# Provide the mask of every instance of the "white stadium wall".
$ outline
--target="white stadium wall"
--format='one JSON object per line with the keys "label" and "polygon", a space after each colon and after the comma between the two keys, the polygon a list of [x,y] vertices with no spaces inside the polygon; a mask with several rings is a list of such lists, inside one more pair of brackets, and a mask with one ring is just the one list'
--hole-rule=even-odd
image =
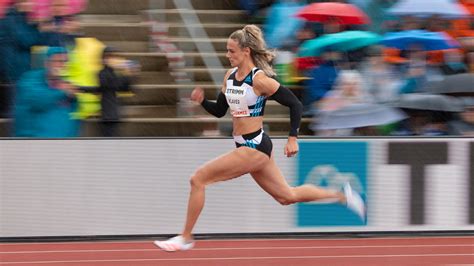
{"label": "white stadium wall", "polygon": [[[311,203],[281,206],[258,187],[249,175],[210,186],[207,191],[205,208],[196,228],[196,233],[351,232],[431,230],[474,230],[474,140],[467,139],[300,139],[300,152],[297,158],[286,159],[283,155],[284,139],[273,139],[275,160],[291,185],[309,182],[338,189],[345,182],[349,181],[362,193],[368,204],[368,217],[366,225],[339,204]],[[189,188],[188,181],[190,176],[199,165],[234,148],[232,139],[122,139],[114,140],[0,140],[0,237],[71,236],[174,234],[180,232],[183,225]]]}

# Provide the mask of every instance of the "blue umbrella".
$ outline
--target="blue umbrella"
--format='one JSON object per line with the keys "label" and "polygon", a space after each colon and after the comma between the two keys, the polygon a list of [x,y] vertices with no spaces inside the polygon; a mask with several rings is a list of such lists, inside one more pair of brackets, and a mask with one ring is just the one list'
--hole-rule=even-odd
{"label": "blue umbrella", "polygon": [[393,7],[389,9],[389,13],[400,16],[405,15],[416,16],[420,17],[433,16],[439,16],[449,18],[457,18],[469,16],[469,12],[461,5],[456,2],[458,1],[446,0],[402,0],[397,2]]}
{"label": "blue umbrella", "polygon": [[370,45],[377,44],[381,40],[381,36],[377,34],[369,32],[363,31],[346,31],[332,34],[327,34],[317,38],[310,40],[306,41],[301,45],[299,49],[298,56],[303,57],[320,56],[322,52],[330,48],[331,50],[340,51],[350,51],[359,49]]}
{"label": "blue umbrella", "polygon": [[389,47],[393,47],[402,50],[406,50],[413,46],[421,46],[425,50],[429,51],[434,50],[442,50],[456,48],[460,47],[459,43],[448,35],[444,33],[440,32],[431,32],[423,30],[407,30],[409,31],[394,32],[390,32],[385,34],[382,39],[381,44]]}

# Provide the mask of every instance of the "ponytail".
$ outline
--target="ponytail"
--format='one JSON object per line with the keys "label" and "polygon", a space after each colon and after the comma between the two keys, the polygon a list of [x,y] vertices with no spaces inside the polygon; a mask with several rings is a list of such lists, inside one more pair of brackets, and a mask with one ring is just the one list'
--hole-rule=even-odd
{"label": "ponytail", "polygon": [[265,41],[261,29],[254,25],[246,25],[242,30],[238,30],[231,34],[230,38],[238,42],[240,47],[243,48],[248,47],[251,52],[251,56],[256,66],[263,71],[267,76],[272,77],[277,76],[270,64],[276,55],[273,51],[267,49]]}

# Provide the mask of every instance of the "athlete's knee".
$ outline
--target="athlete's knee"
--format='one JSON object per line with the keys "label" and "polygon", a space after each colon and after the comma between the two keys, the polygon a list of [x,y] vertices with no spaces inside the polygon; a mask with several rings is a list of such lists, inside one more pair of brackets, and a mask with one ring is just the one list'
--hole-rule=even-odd
{"label": "athlete's knee", "polygon": [[294,194],[295,193],[290,193],[290,194],[278,197],[276,199],[280,204],[285,206],[293,204],[297,202],[296,197]]}
{"label": "athlete's knee", "polygon": [[296,201],[290,198],[277,198],[277,200],[281,205],[286,206],[296,203]]}
{"label": "athlete's knee", "polygon": [[205,186],[206,185],[205,178],[205,173],[202,168],[198,168],[192,176],[191,176],[190,180],[190,184],[193,188],[194,187],[200,188]]}

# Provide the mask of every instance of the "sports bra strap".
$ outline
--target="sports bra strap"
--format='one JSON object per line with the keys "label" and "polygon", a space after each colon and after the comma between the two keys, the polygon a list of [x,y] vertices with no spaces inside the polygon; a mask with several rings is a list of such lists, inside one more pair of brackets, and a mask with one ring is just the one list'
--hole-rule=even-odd
{"label": "sports bra strap", "polygon": [[259,69],[260,68],[254,67],[252,70],[252,80],[258,72],[263,71]]}

